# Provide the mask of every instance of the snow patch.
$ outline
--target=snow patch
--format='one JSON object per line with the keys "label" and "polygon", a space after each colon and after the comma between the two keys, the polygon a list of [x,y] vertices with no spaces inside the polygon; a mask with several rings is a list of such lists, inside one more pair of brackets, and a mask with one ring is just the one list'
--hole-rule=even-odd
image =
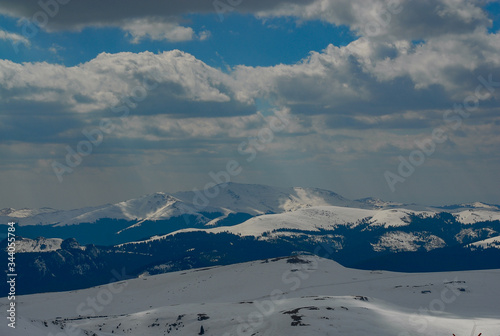
{"label": "snow patch", "polygon": [[55,251],[61,249],[61,244],[63,241],[63,239],[55,238],[47,238],[39,237],[41,238],[33,239],[23,238],[16,241],[16,253],[44,252],[48,252]]}

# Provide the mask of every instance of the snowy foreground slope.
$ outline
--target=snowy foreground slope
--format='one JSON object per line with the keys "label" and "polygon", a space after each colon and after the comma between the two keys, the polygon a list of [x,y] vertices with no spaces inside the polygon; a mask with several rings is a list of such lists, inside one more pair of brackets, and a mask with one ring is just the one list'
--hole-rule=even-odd
{"label": "snowy foreground slope", "polygon": [[[5,322],[0,325],[0,335],[28,335],[33,336],[46,335],[198,335],[202,325],[206,335],[375,335],[441,335],[445,336],[500,335],[500,308],[498,304],[500,296],[500,270],[436,273],[401,273],[357,270],[345,268],[331,260],[302,255],[298,256],[165,274],[125,281],[78,291],[21,296],[17,298],[18,318],[16,329],[9,328]],[[1,299],[0,309],[5,312],[7,308],[7,299]]]}

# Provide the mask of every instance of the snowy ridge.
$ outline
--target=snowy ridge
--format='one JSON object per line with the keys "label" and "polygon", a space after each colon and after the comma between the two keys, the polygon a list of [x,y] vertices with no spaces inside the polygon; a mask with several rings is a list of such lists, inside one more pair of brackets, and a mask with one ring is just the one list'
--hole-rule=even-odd
{"label": "snowy ridge", "polygon": [[500,212],[496,211],[484,210],[472,210],[467,210],[461,211],[456,214],[457,220],[462,223],[467,224],[471,224],[484,221],[491,221],[500,220]]}
{"label": "snowy ridge", "polygon": [[469,203],[465,203],[452,205],[445,206],[440,208],[451,209],[481,209],[485,210],[498,211],[500,210],[500,206],[498,205],[493,204],[489,204],[482,202],[473,202]]}
{"label": "snowy ridge", "polygon": [[[218,186],[219,194],[215,197],[207,200],[211,206],[215,207],[228,209],[234,212],[241,212],[256,215],[287,212],[314,206],[331,205],[346,207],[356,207],[361,208],[366,206],[363,203],[349,200],[333,192],[326,190],[314,188],[303,188],[299,187],[289,188],[281,188],[262,185],[249,184],[227,183],[227,184]],[[173,195],[186,202],[200,202],[204,199],[197,193],[188,191],[176,193]]]}
{"label": "snowy ridge", "polygon": [[371,210],[326,206],[324,207],[314,207],[281,214],[257,216],[248,220],[241,224],[230,227],[221,227],[204,230],[208,232],[218,233],[226,231],[243,236],[251,236],[260,237],[266,232],[270,232],[281,229],[289,229],[309,231],[330,230],[340,225],[356,225],[363,219],[369,217],[375,213]]}
{"label": "snowy ridge", "polygon": [[[92,223],[102,218],[124,219],[131,221],[137,221],[137,223],[129,227],[130,228],[137,226],[146,221],[154,221],[165,220],[174,217],[181,216],[189,212],[192,207],[172,196],[161,192],[143,196],[139,198],[122,202],[89,212],[74,218],[69,221],[57,225],[65,225],[88,222],[86,223]],[[206,212],[216,211],[219,209],[207,208]]]}
{"label": "snowy ridge", "polygon": [[[269,214],[278,214],[303,210],[308,208],[333,206],[338,208],[355,209],[351,214],[348,210],[339,215],[339,224],[350,218],[358,220],[362,220],[361,210],[369,210],[380,211],[373,215],[367,215],[373,218],[373,224],[392,226],[405,225],[403,212],[420,214],[424,216],[443,211],[443,209],[417,205],[407,205],[394,202],[387,202],[372,198],[367,198],[353,201],[327,190],[301,187],[285,188],[272,187],[263,185],[230,183],[216,186],[216,197],[208,198],[200,191],[179,192],[172,195],[161,192],[154,193],[118,203],[70,210],[57,210],[49,208],[16,210],[11,208],[0,210],[0,223],[5,224],[10,221],[15,221],[22,225],[55,224],[59,226],[71,225],[83,223],[93,223],[100,219],[106,218],[133,221],[138,225],[145,221],[158,221],[189,214],[205,219],[202,213],[222,213],[221,217],[206,221],[211,227],[230,213],[243,213],[255,216]],[[495,206],[477,202],[467,206],[463,205],[452,207],[448,211],[458,216],[459,221],[468,224],[486,220],[500,220],[500,210]]]}
{"label": "snowy ridge", "polygon": [[[0,334],[7,336],[22,335],[39,336],[64,332],[64,327],[82,331],[85,335],[136,335],[157,336],[169,334],[180,335],[197,335],[202,325],[206,335],[340,335],[378,336],[407,334],[422,334],[468,336],[472,334],[495,335],[500,329],[496,296],[491,294],[498,285],[499,270],[435,273],[404,273],[364,271],[345,268],[333,261],[311,256],[298,256],[165,274],[118,282],[111,287],[108,285],[70,292],[32,295],[17,297],[19,307],[17,329],[10,329],[6,323],[0,324]],[[8,300],[0,299],[0,309],[7,309]],[[97,304],[96,308],[88,303],[90,297]]]}
{"label": "snowy ridge", "polygon": [[500,210],[500,207],[496,205],[492,205],[481,202],[472,202],[474,203],[469,203],[461,204],[462,207],[466,207],[480,209],[481,209]]}
{"label": "snowy ridge", "polygon": [[0,210],[0,223],[6,223],[12,221],[20,224],[18,225],[41,225],[63,223],[67,222],[71,223],[74,218],[97,209],[103,208],[106,206],[99,206],[97,207],[91,207],[69,210],[58,210],[50,208],[32,209],[24,209],[18,210],[12,209],[8,209],[10,211],[5,211],[6,209]]}
{"label": "snowy ridge", "polygon": [[500,249],[500,236],[495,236],[497,237],[492,237],[487,239],[476,242],[473,243],[468,245],[470,247],[476,247],[489,248],[491,247]]}
{"label": "snowy ridge", "polygon": [[55,209],[49,208],[45,207],[47,208],[33,209],[27,209],[29,208],[21,209],[17,210],[12,208],[7,208],[0,210],[0,216],[9,216],[13,218],[23,218],[30,217],[43,214],[48,214],[58,211]]}
{"label": "snowy ridge", "polygon": [[252,185],[230,183],[218,186],[220,193],[216,198],[206,199],[205,205],[195,192],[178,192],[172,196],[165,193],[159,192],[122,202],[93,207],[63,211],[47,208],[31,210],[27,209],[17,210],[9,208],[0,210],[0,222],[17,221],[20,225],[55,224],[60,226],[84,223],[92,223],[102,218],[121,219],[138,222],[163,220],[186,214],[196,214],[196,212],[219,212],[224,214],[241,212],[253,215],[259,215],[269,213],[280,213],[320,205],[332,205],[356,207],[366,207],[363,203],[348,200],[330,191],[311,188],[279,188],[260,185]]}
{"label": "snowy ridge", "polygon": [[23,238],[16,241],[16,253],[42,252],[47,252],[56,251],[61,249],[61,244],[63,241],[63,239],[55,238],[45,238],[41,237],[37,239],[33,239]]}
{"label": "snowy ridge", "polygon": [[[154,236],[144,242],[158,240],[168,236],[183,232],[202,231],[212,233],[228,232],[234,234],[244,236],[250,236],[267,239],[279,235],[288,235],[288,232],[272,232],[280,229],[307,231],[333,230],[340,225],[354,227],[362,223],[387,228],[401,227],[409,225],[411,215],[421,216],[422,218],[434,216],[439,212],[427,211],[417,211],[405,209],[382,209],[374,210],[333,206],[318,206],[277,214],[263,215],[254,217],[240,224],[228,227],[224,226],[214,228],[200,229],[189,228],[173,232],[166,235]],[[420,245],[429,250],[444,246],[442,239],[436,236],[424,237],[420,234],[395,234],[391,233],[383,238],[374,248],[378,251],[388,249],[392,251],[414,251]],[[454,214],[458,221],[465,219],[465,224],[471,224],[473,219],[481,222],[487,218],[500,218],[500,213],[486,213],[482,211],[465,211]],[[390,247],[391,243],[395,244]]]}
{"label": "snowy ridge", "polygon": [[[363,209],[338,207],[332,206],[326,206],[322,207],[313,207],[280,214],[263,215],[254,217],[238,225],[228,227],[224,226],[206,229],[184,229],[165,235],[152,237],[144,242],[159,240],[167,236],[183,232],[202,231],[212,233],[228,232],[236,235],[247,236],[262,237],[265,233],[269,233],[275,230],[288,229],[306,231],[310,231],[331,230],[340,225],[357,225],[364,219],[370,218],[375,215],[378,211]],[[274,233],[277,234],[287,234],[285,233]]]}
{"label": "snowy ridge", "polygon": [[[189,212],[193,208],[191,204],[186,204],[174,197],[161,192],[159,192],[127,201],[95,207],[78,209],[65,211],[60,210],[48,209],[46,211],[34,210],[11,211],[6,215],[0,216],[1,222],[7,222],[13,220],[17,222],[21,225],[54,224],[58,226],[70,225],[82,223],[93,223],[102,218],[121,219],[132,221],[144,221],[148,220],[155,221],[183,215]],[[220,209],[206,208],[207,212],[219,210]],[[4,210],[5,215],[8,212]]]}
{"label": "snowy ridge", "polygon": [[377,198],[370,197],[356,200],[358,202],[360,202],[364,204],[371,205],[375,208],[381,208],[400,207],[404,207],[403,203],[387,201],[382,200]]}

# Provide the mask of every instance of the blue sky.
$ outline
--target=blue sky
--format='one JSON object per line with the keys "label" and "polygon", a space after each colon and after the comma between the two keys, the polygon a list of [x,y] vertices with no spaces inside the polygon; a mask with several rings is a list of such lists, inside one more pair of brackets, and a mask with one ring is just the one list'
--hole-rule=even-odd
{"label": "blue sky", "polygon": [[[223,171],[230,160],[237,160],[243,171],[231,179],[235,182],[320,187],[332,190],[350,198],[375,197],[390,200],[431,204],[445,204],[475,201],[500,203],[499,154],[500,139],[498,109],[500,70],[500,2],[482,1],[286,0],[233,2],[232,10],[219,14],[211,1],[194,0],[190,3],[124,0],[119,8],[96,0],[61,4],[57,0],[33,1],[0,0],[0,185],[0,208],[43,207],[70,208],[114,202],[153,192],[201,189],[212,181],[210,173]],[[81,143],[90,139],[85,134],[102,134],[86,153]],[[286,119],[286,127],[273,130],[271,125]],[[44,18],[48,20],[37,27],[28,24]],[[112,125],[112,131],[103,132],[102,122]],[[443,130],[445,141],[432,137]],[[68,153],[74,153],[72,165],[67,160]]]}

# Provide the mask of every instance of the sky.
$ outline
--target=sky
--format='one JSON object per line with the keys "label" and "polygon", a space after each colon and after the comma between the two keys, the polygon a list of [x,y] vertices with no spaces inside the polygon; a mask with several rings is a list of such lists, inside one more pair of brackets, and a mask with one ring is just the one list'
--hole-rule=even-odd
{"label": "sky", "polygon": [[196,0],[184,1],[0,0],[0,208],[49,207],[67,209],[117,202],[159,191],[170,192],[197,189],[207,194],[215,193],[214,183],[227,181],[273,185],[327,188],[351,199],[374,197],[398,202],[439,205],[478,201],[500,204],[500,33],[500,1],[472,0]]}

